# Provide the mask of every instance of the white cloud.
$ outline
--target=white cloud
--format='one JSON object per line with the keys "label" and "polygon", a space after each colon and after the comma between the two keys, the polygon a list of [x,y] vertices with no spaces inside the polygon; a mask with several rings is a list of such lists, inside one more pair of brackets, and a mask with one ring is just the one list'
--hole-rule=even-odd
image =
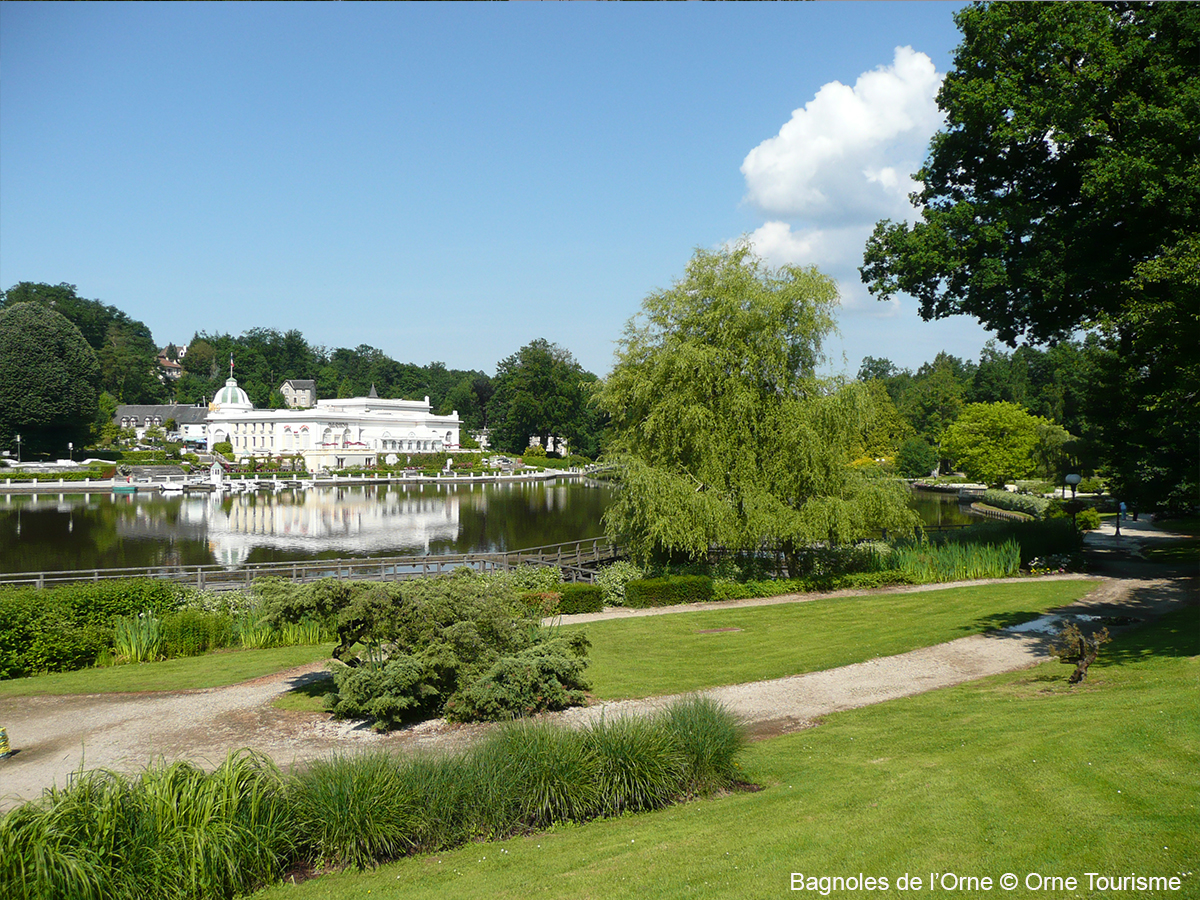
{"label": "white cloud", "polygon": [[827,84],[772,137],[751,150],[740,167],[747,184],[746,200],[768,216],[782,219],[803,218],[818,224],[910,215],[907,195],[916,187],[908,175],[919,167],[930,137],[944,121],[934,99],[942,79],[929,57],[908,47],[898,47],[891,65],[862,74],[852,88],[835,81]]}
{"label": "white cloud", "polygon": [[921,166],[930,138],[944,122],[935,100],[942,78],[927,55],[899,46],[891,64],[860,75],[852,88],[835,81],[824,85],[804,107],[795,111],[779,132],[750,151],[741,168],[747,187],[746,201],[769,219],[748,236],[759,255],[772,264],[815,265],[838,281],[843,315],[861,319],[897,319],[904,314],[900,298],[882,304],[869,295],[858,274],[864,246],[877,221],[884,218],[914,220],[917,215],[906,198],[918,187],[909,175]]}

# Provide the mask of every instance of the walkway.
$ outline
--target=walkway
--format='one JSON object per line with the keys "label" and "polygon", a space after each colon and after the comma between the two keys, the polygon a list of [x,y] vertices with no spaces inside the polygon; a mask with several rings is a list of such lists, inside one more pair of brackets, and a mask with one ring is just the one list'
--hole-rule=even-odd
{"label": "walkway", "polygon": [[[37,796],[47,785],[62,784],[81,767],[136,771],[155,759],[185,758],[214,765],[231,749],[249,747],[264,753],[285,766],[357,748],[380,747],[399,750],[460,747],[487,729],[487,725],[454,725],[438,719],[385,735],[377,734],[361,723],[331,721],[327,716],[277,710],[270,703],[285,692],[320,676],[324,664],[314,663],[291,671],[224,688],[186,692],[0,699],[0,717],[18,754],[0,762],[0,811]],[[944,644],[830,670],[774,680],[716,688],[705,692],[728,704],[758,736],[811,727],[821,716],[1030,666],[1048,658],[1046,637],[1037,634],[1005,631],[963,638]],[[1087,597],[1061,611],[1130,616],[1144,619],[1197,600],[1194,579],[1175,577],[1103,578]],[[560,714],[562,721],[581,722],[605,715],[641,713],[659,707],[671,698],[609,702]],[[757,602],[796,602],[814,599],[804,595]],[[670,614],[697,608],[637,611],[646,614]]]}

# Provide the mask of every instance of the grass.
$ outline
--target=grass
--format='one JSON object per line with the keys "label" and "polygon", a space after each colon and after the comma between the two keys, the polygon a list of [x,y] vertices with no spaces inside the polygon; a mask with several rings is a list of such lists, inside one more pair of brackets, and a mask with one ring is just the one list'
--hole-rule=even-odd
{"label": "grass", "polygon": [[[1120,637],[1107,647],[1081,688],[1066,687],[1067,667],[1054,663],[829,717],[820,727],[754,744],[743,759],[748,775],[766,788],[759,793],[737,793],[681,806],[400,861],[372,872],[343,874],[265,890],[260,900],[499,898],[770,898],[788,895],[792,874],[887,876],[888,894],[833,890],[834,897],[901,896],[895,880],[907,872],[922,878],[925,896],[930,872],[998,878],[1004,873],[1080,879],[1081,890],[991,890],[1008,897],[1200,897],[1200,657],[1200,614],[1192,606]],[[1182,889],[1171,892],[1103,892],[1087,889],[1086,873],[1182,876]]]}
{"label": "grass", "polygon": [[1071,603],[1091,591],[1095,583],[1089,580],[1023,582],[919,592],[819,598],[810,602],[609,620],[568,627],[584,629],[592,644],[588,676],[598,699],[635,698],[687,692],[709,687],[778,678],[840,666],[904,652],[1031,619],[1051,608]]}
{"label": "grass", "polygon": [[275,708],[297,712],[320,713],[326,710],[325,697],[336,689],[331,672],[316,673],[305,683],[279,696],[272,704]]}
{"label": "grass", "polygon": [[1157,539],[1142,546],[1146,558],[1156,562],[1172,564],[1181,563],[1190,563],[1194,564],[1200,561],[1200,537],[1191,537],[1179,540]]}
{"label": "grass", "polygon": [[0,681],[0,698],[29,696],[154,691],[172,691],[227,686],[271,674],[330,657],[333,644],[273,648],[264,650],[225,650],[212,652],[199,656],[173,659],[158,662],[93,668],[63,673]]}

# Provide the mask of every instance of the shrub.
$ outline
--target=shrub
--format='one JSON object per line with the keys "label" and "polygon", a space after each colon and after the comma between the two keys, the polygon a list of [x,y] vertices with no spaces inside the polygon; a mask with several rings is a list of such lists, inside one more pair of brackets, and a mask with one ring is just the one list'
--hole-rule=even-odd
{"label": "shrub", "polygon": [[1099,529],[1101,522],[1101,518],[1099,513],[1096,509],[1090,508],[1085,508],[1077,513],[1075,519],[1076,527],[1081,531],[1089,531]]}
{"label": "shrub", "polygon": [[626,584],[626,604],[631,607],[643,608],[703,602],[713,599],[713,582],[710,577],[695,575],[681,575],[655,579],[648,579],[631,581]]}
{"label": "shrub", "polygon": [[169,582],[153,579],[135,579],[73,584],[49,589],[21,588],[0,590],[0,677],[18,677],[48,672],[67,671],[93,665],[101,654],[113,646],[116,618],[148,612],[158,617],[175,609],[182,596],[181,590]]}
{"label": "shrub", "polygon": [[576,632],[569,638],[559,638],[539,643],[514,655],[501,657],[478,677],[468,680],[446,703],[445,710],[448,717],[457,721],[495,721],[529,716],[539,712],[565,709],[585,703],[588,684],[585,678],[587,643],[584,634]]}
{"label": "shrub", "polygon": [[987,490],[982,497],[982,502],[986,505],[1005,510],[1019,512],[1039,519],[1044,516],[1050,503],[1049,498],[1027,494],[1019,494],[1001,490]]}
{"label": "shrub", "polygon": [[633,563],[621,559],[601,569],[596,574],[594,583],[601,588],[603,595],[603,605],[608,606],[624,606],[626,601],[626,587],[629,582],[644,577],[643,570]]}
{"label": "shrub", "polygon": [[601,612],[604,606],[604,593],[602,588],[597,585],[580,583],[563,585],[558,609],[561,614],[568,615]]}

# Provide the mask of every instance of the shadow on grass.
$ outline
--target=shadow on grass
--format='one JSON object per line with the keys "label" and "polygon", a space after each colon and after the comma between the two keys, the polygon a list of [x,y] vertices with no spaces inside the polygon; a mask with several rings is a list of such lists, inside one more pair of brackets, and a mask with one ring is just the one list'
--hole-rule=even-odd
{"label": "shadow on grass", "polygon": [[1191,605],[1173,611],[1145,624],[1132,627],[1116,636],[1112,642],[1103,648],[1095,665],[1099,667],[1117,666],[1153,657],[1188,657],[1200,655],[1200,606]]}
{"label": "shadow on grass", "polygon": [[999,613],[979,618],[969,625],[963,627],[963,631],[968,634],[995,631],[1002,632],[997,636],[1022,637],[1028,637],[1028,633],[1016,633],[1003,630],[1008,628],[1035,620],[1045,615],[1045,612],[1038,610]]}

